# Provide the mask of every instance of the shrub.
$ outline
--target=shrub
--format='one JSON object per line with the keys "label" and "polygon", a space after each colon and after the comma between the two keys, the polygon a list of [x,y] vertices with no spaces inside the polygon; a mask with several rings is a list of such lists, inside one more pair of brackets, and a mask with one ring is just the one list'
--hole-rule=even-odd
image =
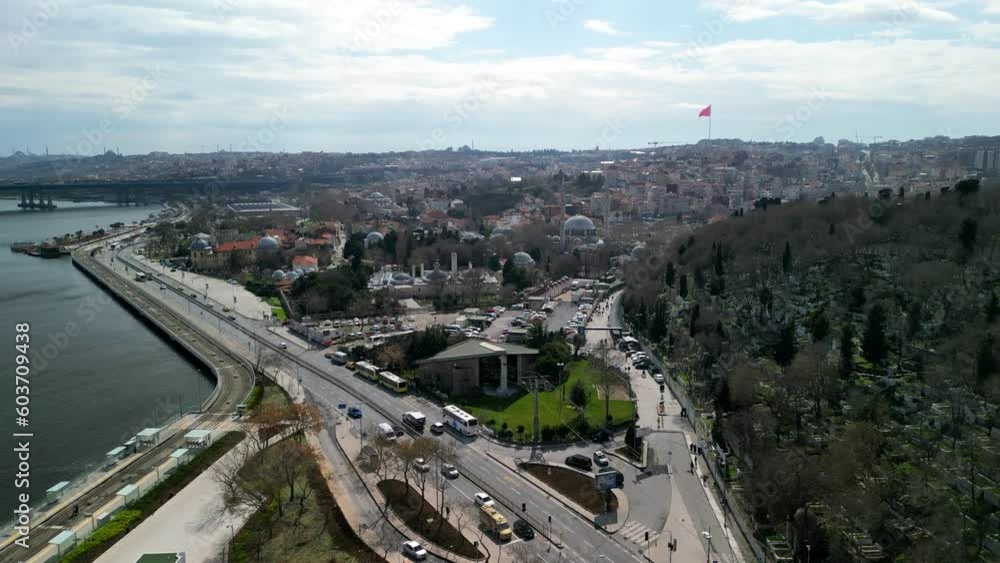
{"label": "shrub", "polygon": [[83,558],[91,550],[106,542],[112,542],[128,533],[132,526],[143,519],[143,513],[138,510],[130,509],[122,512],[115,516],[107,523],[99,528],[69,552],[60,561],[65,562],[71,562]]}
{"label": "shrub", "polygon": [[586,404],[587,398],[586,390],[581,381],[576,381],[572,387],[570,393],[570,402],[582,409]]}
{"label": "shrub", "polygon": [[541,439],[544,441],[553,441],[556,436],[556,429],[551,426],[544,426],[541,430]]}

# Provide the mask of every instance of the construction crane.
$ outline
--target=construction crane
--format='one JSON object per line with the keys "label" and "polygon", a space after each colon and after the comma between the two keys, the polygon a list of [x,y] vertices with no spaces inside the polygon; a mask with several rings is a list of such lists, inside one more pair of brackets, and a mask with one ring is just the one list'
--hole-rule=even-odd
{"label": "construction crane", "polygon": [[655,141],[647,143],[651,146],[656,147],[660,144],[660,142],[656,141]]}

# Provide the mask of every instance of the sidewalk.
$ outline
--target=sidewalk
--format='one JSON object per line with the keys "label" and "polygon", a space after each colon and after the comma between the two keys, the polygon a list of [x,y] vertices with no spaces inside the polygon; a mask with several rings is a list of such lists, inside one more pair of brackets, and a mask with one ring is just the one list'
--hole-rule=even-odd
{"label": "sidewalk", "polygon": [[145,553],[186,552],[186,561],[192,563],[224,561],[224,551],[233,534],[241,528],[250,515],[249,511],[236,515],[224,511],[221,487],[215,479],[215,469],[236,454],[236,447],[206,470],[138,526],[115,544],[96,561],[100,563],[113,563],[121,561],[135,561]]}

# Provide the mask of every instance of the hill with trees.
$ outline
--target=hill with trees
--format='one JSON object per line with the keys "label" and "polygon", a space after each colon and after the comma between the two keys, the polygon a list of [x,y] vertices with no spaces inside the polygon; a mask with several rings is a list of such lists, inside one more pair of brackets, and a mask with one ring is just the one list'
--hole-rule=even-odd
{"label": "hill with trees", "polygon": [[765,206],[701,228],[670,246],[627,265],[624,304],[627,322],[666,360],[673,385],[699,406],[698,433],[713,440],[723,454],[715,458],[762,544],[768,539],[786,541],[803,562],[810,551],[812,561],[854,561],[873,544],[890,561],[993,561],[1000,553],[1000,431],[1000,384],[996,332],[1000,306],[995,286],[1000,278],[1000,187],[966,179],[937,193],[880,192],[876,198],[834,194],[820,201]]}

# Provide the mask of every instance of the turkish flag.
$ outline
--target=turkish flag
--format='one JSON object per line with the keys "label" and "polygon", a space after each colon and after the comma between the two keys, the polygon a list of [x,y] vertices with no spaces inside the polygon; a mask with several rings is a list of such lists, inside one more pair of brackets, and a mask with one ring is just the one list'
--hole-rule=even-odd
{"label": "turkish flag", "polygon": [[711,104],[699,112],[699,118],[704,117],[711,117],[711,112],[712,108]]}

